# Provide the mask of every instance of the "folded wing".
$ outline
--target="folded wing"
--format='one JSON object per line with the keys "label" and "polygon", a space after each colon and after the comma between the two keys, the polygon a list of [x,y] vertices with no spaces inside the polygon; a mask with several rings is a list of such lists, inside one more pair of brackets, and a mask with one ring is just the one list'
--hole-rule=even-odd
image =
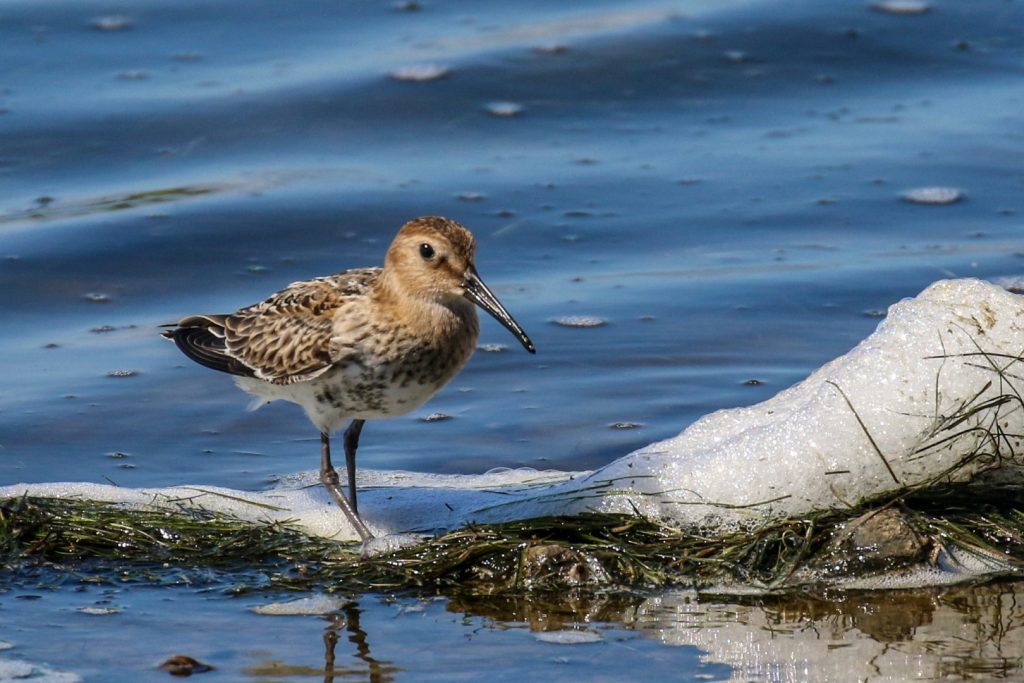
{"label": "folded wing", "polygon": [[295,283],[259,303],[228,315],[195,315],[184,318],[173,328],[162,334],[171,339],[186,356],[205,367],[235,375],[259,378],[275,384],[288,384],[310,380],[326,372],[336,361],[332,352],[336,315],[353,304],[355,298],[366,296],[380,269],[358,269],[323,278]]}

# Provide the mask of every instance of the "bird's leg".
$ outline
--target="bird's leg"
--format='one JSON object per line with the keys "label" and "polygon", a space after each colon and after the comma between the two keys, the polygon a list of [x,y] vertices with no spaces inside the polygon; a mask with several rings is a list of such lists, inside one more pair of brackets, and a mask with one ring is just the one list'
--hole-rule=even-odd
{"label": "bird's leg", "polygon": [[349,496],[353,511],[358,512],[356,486],[356,453],[358,446],[360,434],[365,421],[361,419],[354,419],[344,433],[344,445],[348,478]]}
{"label": "bird's leg", "polygon": [[330,453],[330,438],[326,432],[321,432],[321,459],[320,478],[322,483],[340,507],[363,541],[371,539],[373,535],[362,521],[354,508],[345,497],[341,489],[338,473],[332,465]]}

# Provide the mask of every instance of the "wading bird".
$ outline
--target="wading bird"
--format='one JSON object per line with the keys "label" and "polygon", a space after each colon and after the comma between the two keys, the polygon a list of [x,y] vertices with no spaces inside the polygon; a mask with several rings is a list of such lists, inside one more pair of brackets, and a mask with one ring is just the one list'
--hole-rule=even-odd
{"label": "wading bird", "polygon": [[[479,324],[474,304],[484,309],[514,334],[529,353],[536,353],[533,343],[478,275],[474,264],[475,242],[471,233],[458,222],[443,217],[421,217],[405,223],[387,250],[383,268],[351,269],[334,275],[293,283],[265,300],[231,314],[188,316],[163,333],[187,356],[201,365],[236,376],[236,383],[262,403],[281,399],[298,404],[321,433],[321,481],[364,541],[374,537],[358,514],[356,486],[356,452],[365,420],[395,417],[417,409],[449,382],[465,364],[478,344]],[[344,435],[348,490],[347,500],[331,461],[330,434],[351,419]]]}

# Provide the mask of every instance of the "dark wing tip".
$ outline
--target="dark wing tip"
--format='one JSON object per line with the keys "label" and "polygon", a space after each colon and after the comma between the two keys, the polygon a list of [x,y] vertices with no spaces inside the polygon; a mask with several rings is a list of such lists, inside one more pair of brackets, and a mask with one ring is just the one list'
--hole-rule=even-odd
{"label": "dark wing tip", "polygon": [[194,318],[179,326],[161,333],[163,337],[172,340],[187,357],[199,364],[212,369],[234,375],[253,377],[255,373],[253,369],[228,354],[223,337],[214,333],[208,324],[197,324]]}

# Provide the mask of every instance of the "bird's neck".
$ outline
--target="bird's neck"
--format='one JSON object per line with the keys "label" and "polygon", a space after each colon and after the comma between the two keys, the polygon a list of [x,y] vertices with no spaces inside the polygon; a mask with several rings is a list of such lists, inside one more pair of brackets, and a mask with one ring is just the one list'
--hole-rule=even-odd
{"label": "bird's neck", "polygon": [[441,342],[455,336],[470,335],[475,342],[479,329],[479,324],[475,306],[462,296],[435,295],[412,292],[402,286],[401,282],[384,269],[371,294],[380,309],[401,326],[417,337]]}

